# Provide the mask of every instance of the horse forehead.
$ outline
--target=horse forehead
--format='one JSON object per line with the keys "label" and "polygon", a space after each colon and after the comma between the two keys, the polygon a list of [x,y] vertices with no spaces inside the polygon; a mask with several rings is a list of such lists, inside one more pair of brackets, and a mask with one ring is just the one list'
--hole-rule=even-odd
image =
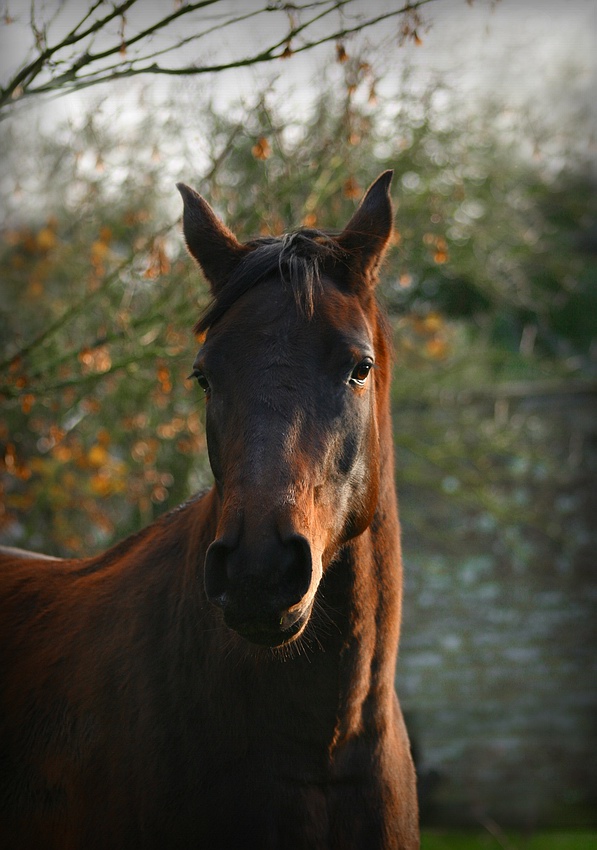
{"label": "horse forehead", "polygon": [[359,298],[354,294],[343,291],[332,283],[326,283],[324,287],[324,296],[318,306],[318,313],[322,318],[325,326],[340,335],[344,335],[351,338],[357,333],[365,334],[371,337],[372,333],[372,324]]}
{"label": "horse forehead", "polygon": [[242,349],[246,352],[249,345],[256,354],[259,350],[270,351],[275,348],[286,350],[298,346],[313,354],[320,353],[322,348],[333,347],[338,341],[346,339],[351,341],[355,339],[371,340],[371,325],[357,297],[342,291],[331,281],[322,278],[321,287],[316,296],[312,316],[290,289],[277,278],[262,283],[246,292],[232,305],[227,314],[209,333],[210,348],[217,348],[220,343],[228,348]]}

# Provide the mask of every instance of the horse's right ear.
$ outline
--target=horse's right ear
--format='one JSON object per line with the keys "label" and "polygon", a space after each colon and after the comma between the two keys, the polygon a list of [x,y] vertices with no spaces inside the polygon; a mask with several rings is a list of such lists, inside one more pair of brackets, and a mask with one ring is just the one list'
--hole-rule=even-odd
{"label": "horse's right ear", "polygon": [[183,183],[176,184],[184,202],[183,220],[183,231],[186,244],[190,253],[199,264],[215,295],[224,286],[248,249],[239,242],[231,231],[225,226],[202,196]]}

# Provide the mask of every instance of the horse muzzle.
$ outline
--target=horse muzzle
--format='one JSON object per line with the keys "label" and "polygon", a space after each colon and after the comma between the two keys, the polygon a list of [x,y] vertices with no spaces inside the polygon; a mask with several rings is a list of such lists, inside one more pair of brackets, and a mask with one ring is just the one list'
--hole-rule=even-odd
{"label": "horse muzzle", "polygon": [[222,537],[211,544],[206,554],[204,580],[207,597],[216,606],[221,609],[227,626],[252,643],[272,647],[280,646],[297,638],[303,630],[310,616],[314,594],[310,593],[313,577],[313,567],[310,543],[302,534],[292,534],[282,540],[277,534],[260,546],[251,546],[249,541],[241,540],[231,545]]}

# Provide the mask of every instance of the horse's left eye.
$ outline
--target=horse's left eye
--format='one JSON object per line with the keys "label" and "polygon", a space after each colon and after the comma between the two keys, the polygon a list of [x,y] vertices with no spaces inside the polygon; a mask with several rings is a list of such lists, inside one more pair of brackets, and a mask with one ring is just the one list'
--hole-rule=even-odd
{"label": "horse's left eye", "polygon": [[361,362],[354,368],[350,378],[350,383],[360,386],[364,385],[374,364],[371,360],[365,360]]}

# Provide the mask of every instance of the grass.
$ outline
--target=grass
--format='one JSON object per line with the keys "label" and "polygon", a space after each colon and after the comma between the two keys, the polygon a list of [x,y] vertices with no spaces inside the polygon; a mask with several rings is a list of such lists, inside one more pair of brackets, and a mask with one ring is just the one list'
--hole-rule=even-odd
{"label": "grass", "polygon": [[597,831],[552,831],[523,835],[513,832],[494,834],[487,832],[424,830],[421,837],[421,850],[597,850]]}

